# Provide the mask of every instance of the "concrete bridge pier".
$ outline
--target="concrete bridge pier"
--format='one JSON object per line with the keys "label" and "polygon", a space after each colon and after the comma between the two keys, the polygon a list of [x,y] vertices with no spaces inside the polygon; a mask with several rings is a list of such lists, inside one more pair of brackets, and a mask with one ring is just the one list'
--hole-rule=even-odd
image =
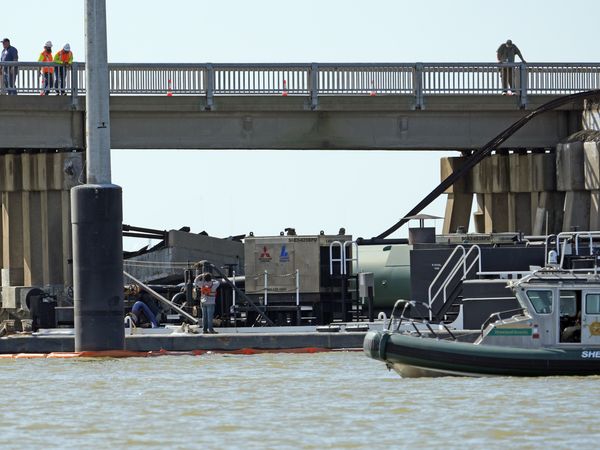
{"label": "concrete bridge pier", "polygon": [[[545,222],[547,217],[553,220],[548,229],[551,231],[561,227],[563,223],[555,224],[556,208],[555,159],[554,154],[543,151],[529,151],[521,150],[513,152],[505,151],[490,156],[473,168],[471,172],[447,191],[448,197],[443,233],[454,232],[460,226],[468,229],[474,194],[477,208],[473,215],[475,232],[483,233],[519,231],[525,234],[535,234],[534,230],[545,230]],[[441,165],[442,180],[465,161],[464,157],[442,158]],[[562,205],[558,208],[562,211]]]}
{"label": "concrete bridge pier", "polygon": [[557,167],[557,190],[565,193],[563,230],[568,231],[572,229],[585,230],[589,230],[590,218],[590,193],[585,190],[584,167],[584,159],[583,142],[579,141],[574,141],[558,144],[556,153]]}
{"label": "concrete bridge pier", "polygon": [[585,188],[590,192],[590,230],[600,230],[600,142],[596,141],[584,142],[584,168]]}
{"label": "concrete bridge pier", "polygon": [[[464,177],[446,190],[447,198],[446,208],[443,229],[443,234],[455,233],[460,228],[468,230],[470,222],[471,210],[473,198],[473,192],[470,184],[471,180],[470,177]],[[460,157],[441,158],[441,179],[445,178],[451,173],[461,167],[465,159]]]}
{"label": "concrete bridge pier", "polygon": [[[528,152],[518,151],[507,154],[495,154],[485,159],[462,180],[446,192],[448,196],[444,228],[444,232],[454,232],[458,226],[468,227],[467,210],[471,208],[473,193],[476,197],[478,209],[474,214],[475,232],[518,232],[536,235],[576,230],[585,231],[600,231],[600,131],[587,131],[576,133],[557,145],[555,151],[536,150]],[[449,175],[451,169],[458,167],[463,163],[463,158],[443,158],[441,164],[442,179]]]}
{"label": "concrete bridge pier", "polygon": [[3,309],[14,312],[27,309],[22,303],[25,293],[32,287],[39,287],[64,299],[64,287],[72,285],[72,270],[69,263],[71,256],[71,234],[69,190],[78,184],[83,166],[83,154],[71,152],[53,153],[21,151],[0,155],[0,232],[2,237],[0,244],[1,299]]}

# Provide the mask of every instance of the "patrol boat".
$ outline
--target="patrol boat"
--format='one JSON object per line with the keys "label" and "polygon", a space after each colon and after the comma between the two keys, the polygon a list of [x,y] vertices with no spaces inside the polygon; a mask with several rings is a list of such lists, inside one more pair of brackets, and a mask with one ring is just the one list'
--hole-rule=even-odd
{"label": "patrol boat", "polygon": [[[579,251],[570,260],[571,269],[563,268],[568,247],[577,248],[580,236],[566,234],[560,249],[561,235],[555,236],[558,250],[563,250],[558,264],[559,251],[551,250],[549,258],[550,264],[508,284],[513,291],[521,307],[517,310],[494,313],[483,325],[475,342],[461,342],[452,331],[442,324],[432,325],[423,320],[407,319],[401,314],[399,320],[391,320],[386,331],[370,331],[365,337],[363,349],[372,358],[385,362],[388,368],[396,371],[403,377],[458,375],[456,376],[527,376],[600,375],[600,273],[598,269],[598,252],[592,241],[600,238],[600,234],[588,232],[590,245],[588,255],[582,256]],[[400,326],[407,321],[415,328],[412,333],[400,332]],[[397,307],[410,307],[412,302],[398,301]],[[418,322],[426,325],[428,333],[417,327]]]}

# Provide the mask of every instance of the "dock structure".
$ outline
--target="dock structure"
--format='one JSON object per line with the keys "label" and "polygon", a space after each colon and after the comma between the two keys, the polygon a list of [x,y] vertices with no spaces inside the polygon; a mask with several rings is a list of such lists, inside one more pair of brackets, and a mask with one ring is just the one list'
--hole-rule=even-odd
{"label": "dock structure", "polygon": [[[247,349],[247,353],[269,351],[285,351],[307,349],[324,349],[328,350],[361,349],[366,332],[354,332],[326,333],[314,332],[300,332],[226,333],[211,335],[186,334],[182,333],[162,335],[128,335],[125,339],[125,349],[133,352],[166,351],[229,352]],[[25,353],[34,354],[45,354],[55,352],[75,352],[75,341],[73,335],[24,335],[20,336],[15,335],[0,339],[0,355]]]}

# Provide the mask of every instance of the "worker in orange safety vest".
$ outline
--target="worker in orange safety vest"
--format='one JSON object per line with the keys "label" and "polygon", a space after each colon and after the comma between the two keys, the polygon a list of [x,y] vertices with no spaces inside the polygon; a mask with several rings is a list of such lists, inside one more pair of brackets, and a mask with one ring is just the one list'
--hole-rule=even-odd
{"label": "worker in orange safety vest", "polygon": [[71,65],[73,61],[73,54],[70,48],[69,43],[66,43],[63,48],[63,49],[56,53],[54,57],[54,62],[60,65],[57,69],[56,84],[56,90],[58,95],[65,95],[66,93],[65,89],[67,72]]}
{"label": "worker in orange safety vest", "polygon": [[[50,89],[54,86],[54,68],[50,66],[44,66],[41,70],[43,92],[42,90],[41,95],[47,95],[50,93]],[[39,62],[53,63],[52,46],[52,41],[47,41],[44,46],[44,49],[41,53],[38,59],[38,63]]]}

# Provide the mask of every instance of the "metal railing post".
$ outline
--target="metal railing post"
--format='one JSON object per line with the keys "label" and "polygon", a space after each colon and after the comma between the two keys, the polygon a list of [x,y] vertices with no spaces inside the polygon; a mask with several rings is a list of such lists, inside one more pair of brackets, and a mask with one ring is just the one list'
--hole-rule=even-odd
{"label": "metal railing post", "polygon": [[423,63],[418,63],[414,65],[413,78],[413,88],[415,99],[415,109],[420,110],[424,108],[423,99]]}
{"label": "metal railing post", "polygon": [[214,68],[212,64],[208,63],[206,66],[205,77],[206,99],[206,109],[211,110],[214,104],[214,97],[215,83]]}
{"label": "metal railing post", "polygon": [[318,77],[319,71],[317,63],[312,63],[309,72],[309,79],[310,87],[309,85],[310,92],[311,110],[316,110],[318,106]]}
{"label": "metal railing post", "polygon": [[297,325],[300,326],[301,324],[301,317],[300,296],[300,284],[299,273],[299,269],[296,269],[296,298],[297,320]]}
{"label": "metal railing post", "polygon": [[268,304],[268,273],[266,269],[264,272],[264,305],[267,306]]}
{"label": "metal railing post", "polygon": [[74,62],[71,66],[71,101],[73,109],[76,106],[78,98],[78,63]]}
{"label": "metal railing post", "polygon": [[527,65],[524,63],[520,63],[519,67],[520,93],[520,101],[519,105],[521,109],[525,109],[528,104],[528,80]]}
{"label": "metal railing post", "polygon": [[235,289],[236,283],[235,279],[236,275],[235,271],[232,271],[232,281],[234,288],[232,292],[232,304],[235,309],[236,303],[236,291]]}

